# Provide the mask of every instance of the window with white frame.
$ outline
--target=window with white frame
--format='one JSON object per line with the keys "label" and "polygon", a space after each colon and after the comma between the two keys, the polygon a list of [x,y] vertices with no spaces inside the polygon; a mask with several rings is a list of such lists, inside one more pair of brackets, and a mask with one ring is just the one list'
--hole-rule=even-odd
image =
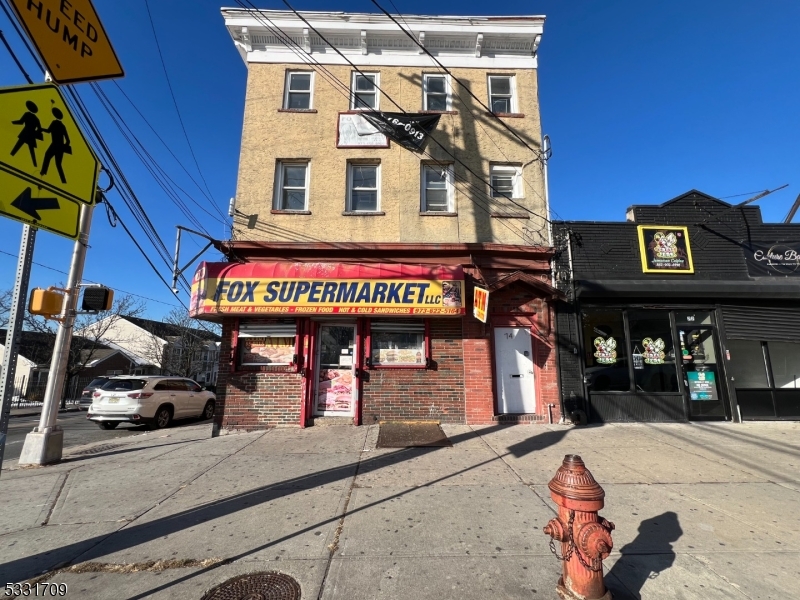
{"label": "window with white frame", "polygon": [[513,76],[488,76],[490,109],[494,113],[516,113],[515,82]]}
{"label": "window with white frame", "polygon": [[295,320],[271,324],[258,324],[240,323],[237,341],[240,366],[290,365],[296,361],[296,339],[297,329]]}
{"label": "window with white frame", "polygon": [[279,161],[277,170],[276,193],[274,205],[276,210],[297,211],[304,211],[308,209],[308,185],[309,163],[301,161]]}
{"label": "window with white frame", "polygon": [[492,187],[490,191],[493,198],[523,198],[521,167],[517,165],[494,164],[490,166],[490,183]]}
{"label": "window with white frame", "polygon": [[427,359],[425,322],[417,321],[394,321],[372,320],[370,328],[370,357],[372,366],[408,366],[425,367]]}
{"label": "window with white frame", "polygon": [[351,109],[356,110],[377,110],[379,106],[379,96],[378,92],[379,80],[379,73],[361,73],[355,72],[352,74],[351,91]]}
{"label": "window with white frame", "polygon": [[442,165],[436,164],[422,164],[422,202],[421,211],[426,212],[454,212],[453,203],[453,166],[449,164]]}
{"label": "window with white frame", "polygon": [[313,72],[288,72],[286,80],[284,102],[284,109],[311,109],[313,78]]}
{"label": "window with white frame", "polygon": [[433,111],[446,111],[450,110],[451,101],[450,100],[450,89],[448,77],[446,75],[434,74],[423,74],[424,106],[424,110]]}
{"label": "window with white frame", "polygon": [[347,210],[354,212],[379,212],[380,164],[374,164],[348,163],[348,201]]}

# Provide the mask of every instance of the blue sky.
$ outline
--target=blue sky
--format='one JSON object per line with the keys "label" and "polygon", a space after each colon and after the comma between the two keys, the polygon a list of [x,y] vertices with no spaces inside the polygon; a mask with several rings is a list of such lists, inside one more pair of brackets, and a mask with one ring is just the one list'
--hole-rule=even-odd
{"label": "blue sky", "polygon": [[[660,203],[693,188],[719,197],[747,194],[788,183],[789,187],[760,201],[766,220],[781,221],[799,192],[798,159],[800,64],[796,42],[800,5],[796,0],[770,0],[760,3],[731,0],[644,2],[635,0],[507,2],[488,13],[486,4],[451,0],[436,3],[435,14],[545,14],[547,19],[539,54],[540,101],[544,131],[551,136],[554,154],[550,164],[551,201],[556,215],[565,219],[622,220],[630,204]],[[226,213],[229,198],[235,194],[246,70],[223,25],[217,0],[151,0],[150,7],[173,90],[202,174],[220,211]],[[200,180],[170,97],[143,0],[95,0],[95,5],[127,73],[117,82],[196,180]],[[178,303],[120,228],[111,228],[102,207],[95,211],[84,279],[148,297],[148,316],[157,319]],[[177,224],[191,226],[135,156],[86,83],[76,86],[171,254]],[[176,182],[212,213],[207,201],[112,82],[102,82],[102,88],[151,153]],[[71,241],[40,231],[35,252],[31,285],[44,287],[65,281],[72,247]],[[22,225],[0,218],[0,289],[12,286]],[[371,1],[293,3],[296,9],[376,12]],[[168,280],[169,268],[159,260],[115,191],[109,198]],[[0,12],[0,27],[35,81],[42,78],[6,18]],[[0,47],[0,86],[22,85],[25,81],[4,48]],[[431,14],[429,2],[393,0],[401,13]],[[202,224],[214,237],[226,237],[225,225],[200,212]],[[202,239],[184,241],[185,261],[201,248]],[[261,8],[285,8],[282,3],[255,2]],[[750,197],[743,195],[727,199],[736,203]],[[205,259],[217,260],[220,256],[211,250]],[[380,3],[395,13],[388,0]]]}

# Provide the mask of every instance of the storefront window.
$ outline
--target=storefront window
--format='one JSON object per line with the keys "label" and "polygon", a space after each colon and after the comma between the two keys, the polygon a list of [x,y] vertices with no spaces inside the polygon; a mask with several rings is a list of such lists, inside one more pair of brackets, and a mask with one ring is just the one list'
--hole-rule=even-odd
{"label": "storefront window", "polygon": [[633,365],[635,387],[637,391],[653,393],[679,392],[674,344],[668,311],[646,310],[633,310],[628,312],[629,330],[630,336],[629,345],[631,358]]}
{"label": "storefront window", "polygon": [[425,322],[384,321],[374,320],[371,323],[371,348],[370,353],[372,366],[415,366],[424,367],[426,363]]}
{"label": "storefront window", "polygon": [[603,310],[593,309],[584,311],[582,315],[585,346],[586,381],[590,391],[596,392],[607,391],[630,391],[630,384],[628,365],[628,355],[626,350],[623,314],[621,310]]}
{"label": "storefront window", "polygon": [[295,360],[296,344],[296,322],[290,322],[262,325],[241,323],[239,327],[238,344],[239,362],[240,366],[283,366],[293,364]]}
{"label": "storefront window", "polygon": [[734,376],[734,385],[736,389],[755,388],[769,388],[766,366],[761,341],[730,339],[727,344],[727,349],[730,355],[730,371]]}
{"label": "storefront window", "polygon": [[769,354],[775,388],[784,388],[795,389],[800,388],[800,343],[778,342],[769,341],[768,346]]}

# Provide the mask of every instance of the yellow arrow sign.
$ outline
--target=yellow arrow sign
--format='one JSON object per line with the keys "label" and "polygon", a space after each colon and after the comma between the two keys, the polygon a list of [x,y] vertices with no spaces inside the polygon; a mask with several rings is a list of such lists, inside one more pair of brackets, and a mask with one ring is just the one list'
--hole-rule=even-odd
{"label": "yellow arrow sign", "polygon": [[79,232],[80,204],[73,199],[65,197],[48,189],[34,185],[0,168],[0,215],[73,239],[77,239]]}
{"label": "yellow arrow sign", "polygon": [[6,88],[0,88],[0,166],[35,185],[49,189],[58,194],[89,204],[94,203],[98,173],[98,161],[68,109],[58,88],[50,83]]}
{"label": "yellow arrow sign", "polygon": [[94,8],[90,0],[10,0],[14,9],[42,58],[53,80],[62,84],[124,76],[124,72]]}

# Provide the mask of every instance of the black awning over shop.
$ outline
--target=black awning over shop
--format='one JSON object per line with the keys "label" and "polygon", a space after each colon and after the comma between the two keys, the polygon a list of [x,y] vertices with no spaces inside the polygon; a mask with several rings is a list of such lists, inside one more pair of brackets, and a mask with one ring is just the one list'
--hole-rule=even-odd
{"label": "black awning over shop", "polygon": [[800,283],[797,279],[749,281],[702,280],[698,281],[661,279],[657,280],[608,280],[575,281],[577,295],[582,298],[651,298],[661,300],[692,299],[713,302],[731,298],[761,300],[767,298],[775,300],[800,299]]}

